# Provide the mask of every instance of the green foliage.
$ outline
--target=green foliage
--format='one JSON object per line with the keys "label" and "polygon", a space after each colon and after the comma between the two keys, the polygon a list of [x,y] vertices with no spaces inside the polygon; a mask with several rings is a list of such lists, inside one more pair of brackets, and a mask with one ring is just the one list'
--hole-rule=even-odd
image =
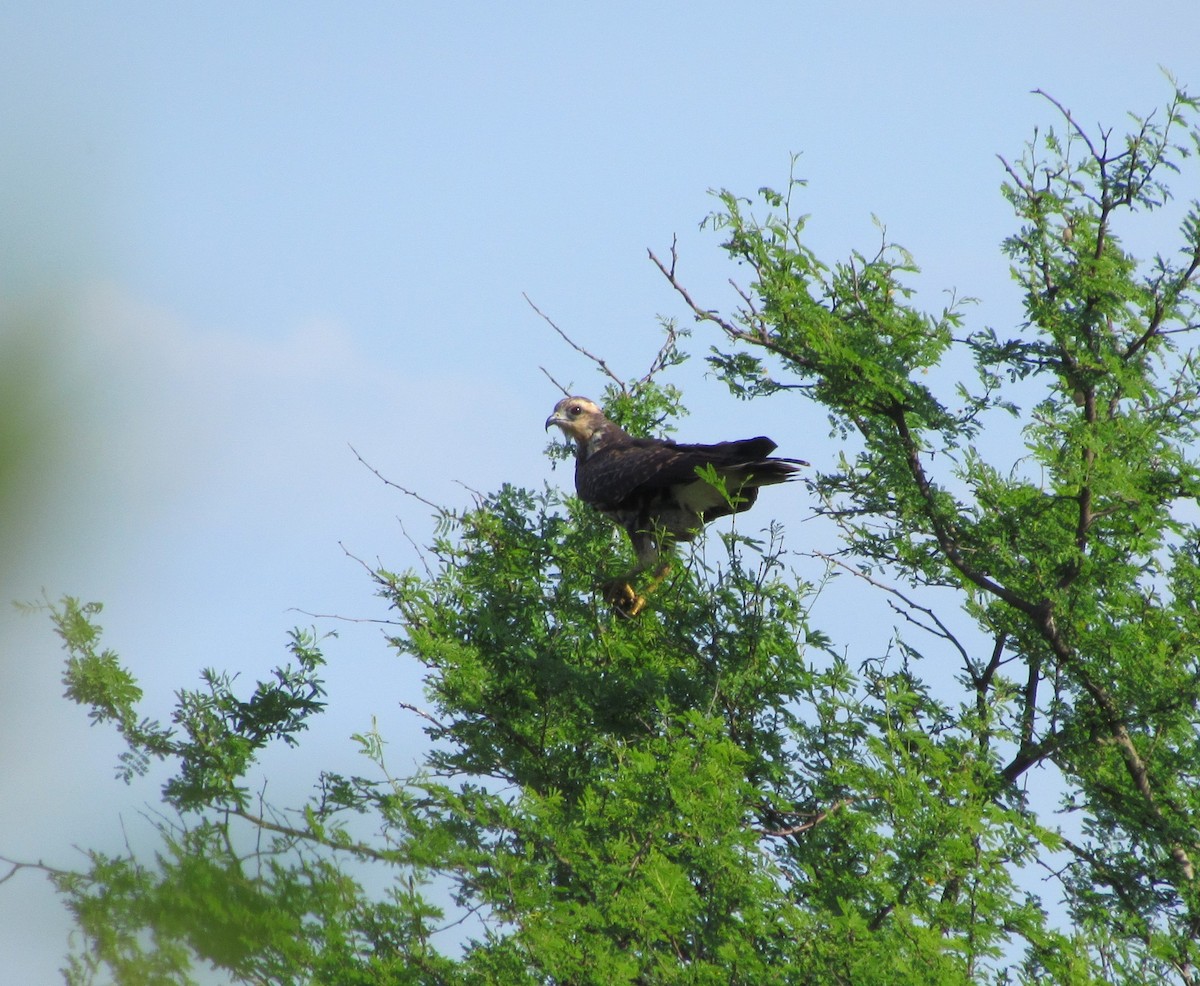
{"label": "green foliage", "polygon": [[[991,329],[962,333],[963,315],[954,307],[930,316],[911,306],[903,278],[916,272],[906,252],[887,243],[874,255],[825,266],[803,246],[788,195],[762,190],[767,216],[752,216],[749,203],[725,192],[714,225],[727,233],[726,250],[753,271],[750,302],[728,319],[697,309],[697,317],[717,323],[737,349],[717,355],[714,363],[739,395],[763,372],[764,351],[825,407],[842,435],[857,435],[857,450],[816,481],[826,513],[841,525],[848,551],[864,565],[913,585],[957,587],[981,635],[980,657],[956,641],[969,691],[994,720],[971,723],[973,739],[993,760],[985,792],[1020,807],[1017,784],[1036,765],[1057,768],[1087,840],[1074,845],[1062,879],[1075,921],[1095,937],[1085,945],[1096,969],[1129,982],[1169,974],[1191,983],[1200,923],[1193,866],[1197,809],[1192,776],[1197,737],[1197,619],[1194,594],[1197,397],[1195,360],[1178,342],[1200,324],[1195,282],[1200,263],[1200,213],[1195,202],[1184,211],[1176,254],[1141,265],[1121,247],[1118,223],[1169,201],[1165,178],[1196,150],[1195,101],[1180,90],[1160,117],[1136,118],[1130,135],[1089,134],[1057,103],[1067,133],[1036,135],[1016,164],[1006,163],[1005,194],[1022,225],[1003,247],[1026,294],[1027,322],[1020,337],[1003,340]],[[997,393],[1006,380],[1039,395],[1025,412],[1024,447],[1007,463],[987,463],[976,445],[989,416],[1018,409]],[[932,391],[923,372],[957,350],[973,355],[980,385],[959,385],[960,411]]]}
{"label": "green foliage", "polygon": [[[360,734],[363,775],[321,774],[313,798],[293,812],[251,798],[255,760],[271,740],[293,743],[322,707],[321,656],[312,633],[293,635],[290,663],[240,698],[233,677],[206,670],[202,689],[180,692],[170,729],[138,718],[139,687],[111,652],[100,649],[95,607],[64,600],[54,618],[68,650],[67,694],[127,739],[126,776],[162,760],[169,771],[156,858],[93,856],[86,871],[55,876],[87,943],[71,960],[69,981],[187,982],[193,964],[207,961],[242,983],[601,984],[1194,983],[1199,959],[1200,900],[1194,867],[1200,823],[1200,636],[1196,437],[1200,399],[1187,332],[1199,327],[1200,211],[1184,209],[1177,252],[1141,264],[1121,247],[1120,223],[1169,202],[1166,180],[1197,147],[1193,99],[1179,91],[1162,116],[1136,120],[1128,137],[1088,133],[1057,103],[1064,133],[1040,132],[1004,173],[1019,229],[1003,246],[1025,295],[1026,321],[1012,338],[969,326],[960,302],[930,315],[914,304],[915,261],[884,237],[879,248],[827,263],[806,247],[797,180],[752,202],[723,191],[711,223],[751,279],[729,317],[693,304],[695,315],[724,334],[709,363],[738,397],[815,400],[846,443],[840,460],[813,467],[814,507],[840,525],[844,551],[825,568],[886,596],[903,621],[887,653],[846,656],[820,628],[822,592],[787,567],[781,532],[759,508],[681,558],[638,619],[621,619],[605,604],[601,586],[630,563],[620,532],[562,492],[506,486],[460,512],[440,511],[438,532],[416,571],[376,573],[377,588],[395,612],[391,647],[425,669],[427,709],[404,703],[426,723],[430,746],[418,775],[393,777],[375,729]],[[606,409],[632,431],[661,432],[682,412],[680,393],[657,377],[684,358],[670,325],[666,342],[646,376],[629,384],[607,369]],[[987,424],[1016,414],[1024,426],[1019,449],[987,448]],[[974,367],[974,378],[942,385],[956,367]],[[1045,811],[1057,792],[1066,814]]]}

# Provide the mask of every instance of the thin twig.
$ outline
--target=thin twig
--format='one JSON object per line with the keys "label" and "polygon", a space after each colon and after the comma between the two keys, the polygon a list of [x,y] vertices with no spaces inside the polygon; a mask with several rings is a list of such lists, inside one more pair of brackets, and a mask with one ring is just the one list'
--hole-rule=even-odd
{"label": "thin twig", "polygon": [[669,267],[662,262],[651,249],[647,250],[648,256],[676,291],[690,308],[698,321],[710,321],[716,323],[731,337],[738,338],[744,335],[736,326],[719,316],[716,311],[701,308],[694,300],[688,291],[676,277],[676,267],[678,258],[676,242],[673,238],[671,249],[671,262]]}
{"label": "thin twig", "polygon": [[388,625],[401,625],[396,621],[383,618],[353,617],[335,613],[312,612],[298,607],[290,607],[287,612],[295,612],[314,620],[334,620],[347,623],[375,624]]}
{"label": "thin twig", "polygon": [[934,612],[928,607],[916,603],[895,587],[876,579],[839,558],[821,551],[812,551],[812,555],[832,564],[840,567],[871,585],[895,596],[911,609],[923,613],[933,621],[937,629],[929,627],[895,607],[893,607],[899,614],[923,629],[946,640],[958,651],[966,664],[970,668],[970,658],[965,648]]}
{"label": "thin twig", "polygon": [[813,828],[841,809],[853,803],[854,799],[850,798],[837,801],[828,808],[814,814],[806,821],[789,827],[777,829],[768,829],[764,827],[753,827],[752,830],[762,835],[774,837],[784,837],[798,835]]}
{"label": "thin twig", "polygon": [[1078,137],[1084,142],[1093,158],[1099,164],[1105,164],[1109,159],[1098,152],[1087,133],[1076,121],[1070,111],[1059,101],[1044,90],[1038,88],[1031,91],[1036,95],[1045,99],[1055,107]]}
{"label": "thin twig", "polygon": [[0,862],[10,867],[10,871],[0,878],[0,884],[7,882],[20,871],[24,869],[38,870],[49,875],[63,876],[68,875],[66,871],[48,865],[40,861],[35,863],[23,862],[0,856]]}
{"label": "thin twig", "polygon": [[624,381],[611,370],[605,360],[595,355],[574,341],[548,316],[540,310],[527,294],[523,293],[522,295],[533,310],[540,317],[569,345],[578,352],[592,361],[599,367],[601,371],[619,386],[623,392],[627,392],[627,387]]}
{"label": "thin twig", "polygon": [[356,562],[370,575],[376,579],[378,576],[378,570],[373,568],[362,559],[350,552],[343,542],[339,541],[338,543],[347,557]]}
{"label": "thin twig", "polygon": [[401,701],[397,705],[402,709],[412,712],[431,723],[440,730],[444,732],[449,731],[447,727],[433,716],[427,711],[413,704]]}
{"label": "thin twig", "polygon": [[565,398],[571,396],[571,391],[565,387],[548,372],[545,367],[539,365],[539,369],[562,394]]}
{"label": "thin twig", "polygon": [[352,445],[348,446],[357,459],[363,465],[385,484],[417,500],[430,507],[440,516],[446,516],[450,513],[445,508],[410,489],[387,478],[377,469],[368,463]]}

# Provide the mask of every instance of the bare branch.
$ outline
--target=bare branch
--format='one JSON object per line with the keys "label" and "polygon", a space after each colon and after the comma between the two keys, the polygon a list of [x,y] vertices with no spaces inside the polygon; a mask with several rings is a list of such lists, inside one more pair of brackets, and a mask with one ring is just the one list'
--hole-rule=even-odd
{"label": "bare branch", "polygon": [[1039,87],[1031,92],[1045,99],[1053,105],[1063,117],[1079,139],[1083,141],[1094,160],[1098,163],[1103,164],[1108,160],[1097,149],[1086,132],[1075,120],[1070,111],[1062,103]]}
{"label": "bare branch", "polygon": [[595,355],[574,341],[548,316],[540,310],[527,294],[523,293],[522,295],[533,310],[540,317],[569,345],[578,352],[596,364],[602,372],[618,385],[623,392],[629,392],[626,383],[611,370],[605,360]]}
{"label": "bare branch", "polygon": [[745,334],[731,323],[720,317],[716,311],[703,309],[695,302],[688,291],[676,278],[677,247],[674,239],[671,248],[671,262],[669,267],[662,262],[651,249],[647,250],[649,257],[693,312],[697,321],[711,321],[718,325],[729,335],[734,338],[740,338]]}
{"label": "bare branch", "polygon": [[17,861],[0,855],[0,862],[10,867],[9,871],[0,878],[0,885],[4,884],[20,871],[27,869],[36,870],[52,876],[66,876],[69,872],[51,866],[40,861],[34,863]]}
{"label": "bare branch", "polygon": [[351,450],[360,463],[370,471],[386,485],[395,489],[417,500],[433,509],[440,516],[449,516],[450,512],[438,504],[424,497],[412,490],[387,478],[377,469],[368,463],[353,446],[348,445]]}
{"label": "bare branch", "polygon": [[571,391],[565,387],[548,372],[545,367],[539,365],[539,369],[562,394],[565,398],[571,396]]}
{"label": "bare branch", "polygon": [[410,703],[401,701],[397,704],[400,708],[415,714],[431,723],[442,732],[449,731],[446,726],[427,711],[417,706]]}
{"label": "bare branch", "polygon": [[[813,828],[837,812],[853,803],[855,799],[848,798],[837,801],[828,808],[813,814],[808,815],[808,820],[794,825],[781,828],[771,829],[755,825],[751,830],[762,835],[772,837],[785,837],[798,835]],[[804,813],[788,813],[800,816]]]}
{"label": "bare branch", "polygon": [[911,614],[893,606],[894,610],[910,622],[936,636],[943,638],[956,649],[969,668],[972,664],[965,647],[930,608],[916,603],[894,586],[882,582],[835,556],[819,551],[812,551],[810,555],[820,558],[829,564],[838,566],[871,585],[897,597],[910,610],[922,613],[930,619],[935,626],[931,627],[914,618]]}
{"label": "bare branch", "polygon": [[649,370],[639,379],[644,383],[650,381],[653,376],[666,368],[668,357],[672,352],[678,339],[678,334],[672,321],[665,324],[667,337],[652,361]]}
{"label": "bare branch", "polygon": [[349,853],[358,857],[384,862],[398,862],[397,853],[379,850],[361,841],[347,840],[343,842],[308,830],[275,822],[261,815],[256,815],[244,809],[235,808],[229,813],[262,830],[269,831],[302,842],[319,845],[335,850]]}

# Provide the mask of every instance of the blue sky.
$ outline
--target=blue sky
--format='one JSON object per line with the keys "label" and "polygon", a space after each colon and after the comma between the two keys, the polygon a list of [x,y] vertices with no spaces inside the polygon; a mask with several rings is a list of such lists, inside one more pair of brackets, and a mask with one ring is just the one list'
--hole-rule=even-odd
{"label": "blue sky", "polygon": [[[539,367],[587,394],[602,382],[527,306],[522,293],[622,375],[640,375],[658,346],[657,316],[687,316],[645,254],[679,240],[681,274],[706,305],[729,304],[732,269],[700,222],[714,207],[708,189],[782,186],[797,151],[812,245],[827,257],[876,246],[875,214],[923,266],[919,296],[933,309],[950,289],[982,299],[972,318],[1007,329],[1020,315],[997,244],[1010,229],[996,153],[1012,156],[1052,110],[1029,90],[1048,89],[1084,120],[1122,125],[1125,110],[1149,111],[1170,95],[1159,65],[1200,89],[1200,8],[1191,0],[1142,3],[964,3],[251,4],[7,3],[0,12],[0,319],[11,338],[19,310],[44,338],[48,374],[37,383],[55,413],[46,452],[28,471],[26,508],[11,530],[0,586],[5,600],[71,594],[104,602],[107,639],[145,684],[147,715],[166,715],[172,694],[208,665],[242,673],[248,686],[282,657],[286,631],[312,613],[382,616],[362,568],[342,550],[401,569],[414,561],[403,528],[419,539],[430,529],[426,510],[388,490],[353,458],[351,444],[386,475],[441,503],[465,503],[469,489],[566,480],[549,468],[541,424],[558,395]],[[61,654],[45,620],[1,610],[0,854],[70,866],[80,845],[120,850],[124,827],[134,843],[154,786],[125,788],[110,780],[118,744],[61,699]],[[373,625],[347,624],[329,648],[332,708],[300,758],[278,760],[280,778],[353,763],[348,736],[378,718],[399,768],[419,755],[419,730],[395,705],[420,698],[417,673],[391,657]],[[736,404],[697,360],[678,375],[692,412],[680,435],[697,441],[769,432],[787,453],[818,461],[834,456],[821,415],[803,403]],[[53,982],[68,925],[42,880],[24,873],[0,889],[0,965],[27,983]],[[833,599],[823,615],[826,632],[844,640],[863,616]],[[801,494],[771,498],[777,516],[807,540]],[[716,340],[701,331],[692,341],[698,357]],[[892,625],[885,611],[877,630],[882,648]]]}

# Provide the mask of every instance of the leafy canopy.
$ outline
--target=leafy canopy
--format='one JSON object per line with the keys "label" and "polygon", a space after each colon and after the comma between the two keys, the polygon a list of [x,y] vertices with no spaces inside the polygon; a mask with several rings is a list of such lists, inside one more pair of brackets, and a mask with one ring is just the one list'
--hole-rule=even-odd
{"label": "leafy canopy", "polygon": [[[1199,320],[1200,208],[1184,206],[1175,245],[1145,261],[1122,246],[1124,224],[1172,203],[1167,179],[1194,180],[1196,100],[1178,90],[1169,103],[1125,132],[1087,130],[1051,99],[1058,121],[1002,166],[1017,227],[1002,249],[1024,294],[1024,322],[1005,331],[973,325],[959,300],[932,314],[915,304],[915,260],[894,244],[824,262],[806,245],[799,179],[749,200],[724,191],[710,223],[748,280],[729,314],[702,306],[678,277],[675,253],[659,266],[701,323],[719,333],[709,364],[737,397],[820,404],[844,450],[811,472],[813,510],[839,525],[842,548],[810,583],[793,572],[780,531],[757,510],[680,561],[641,618],[621,620],[605,607],[599,586],[630,563],[621,536],[562,490],[505,487],[456,512],[445,508],[418,570],[373,573],[393,612],[390,646],[426,669],[425,705],[395,696],[424,721],[431,745],[418,775],[393,777],[378,732],[359,734],[363,774],[320,773],[314,797],[294,810],[263,805],[252,767],[268,742],[296,743],[323,706],[319,639],[295,632],[288,662],[242,698],[228,674],[205,671],[200,689],[181,691],[169,726],[140,719],[136,681],[98,641],[97,608],[66,600],[53,614],[68,651],[67,694],[126,738],[125,777],[165,762],[160,852],[152,859],[94,854],[86,871],[53,874],[84,935],[67,968],[69,982],[184,983],[206,962],[235,982],[373,984],[871,984],[1195,982],[1200,940],[1200,731],[1200,534],[1196,443],[1200,396],[1191,341]],[[844,572],[885,596],[902,619],[887,656],[847,656],[822,629],[822,583]],[[633,429],[661,429],[682,412],[682,394],[659,378],[684,357],[673,329],[648,374],[629,383],[607,373],[606,410]],[[989,447],[989,424],[1016,417],[1021,448]]]}

